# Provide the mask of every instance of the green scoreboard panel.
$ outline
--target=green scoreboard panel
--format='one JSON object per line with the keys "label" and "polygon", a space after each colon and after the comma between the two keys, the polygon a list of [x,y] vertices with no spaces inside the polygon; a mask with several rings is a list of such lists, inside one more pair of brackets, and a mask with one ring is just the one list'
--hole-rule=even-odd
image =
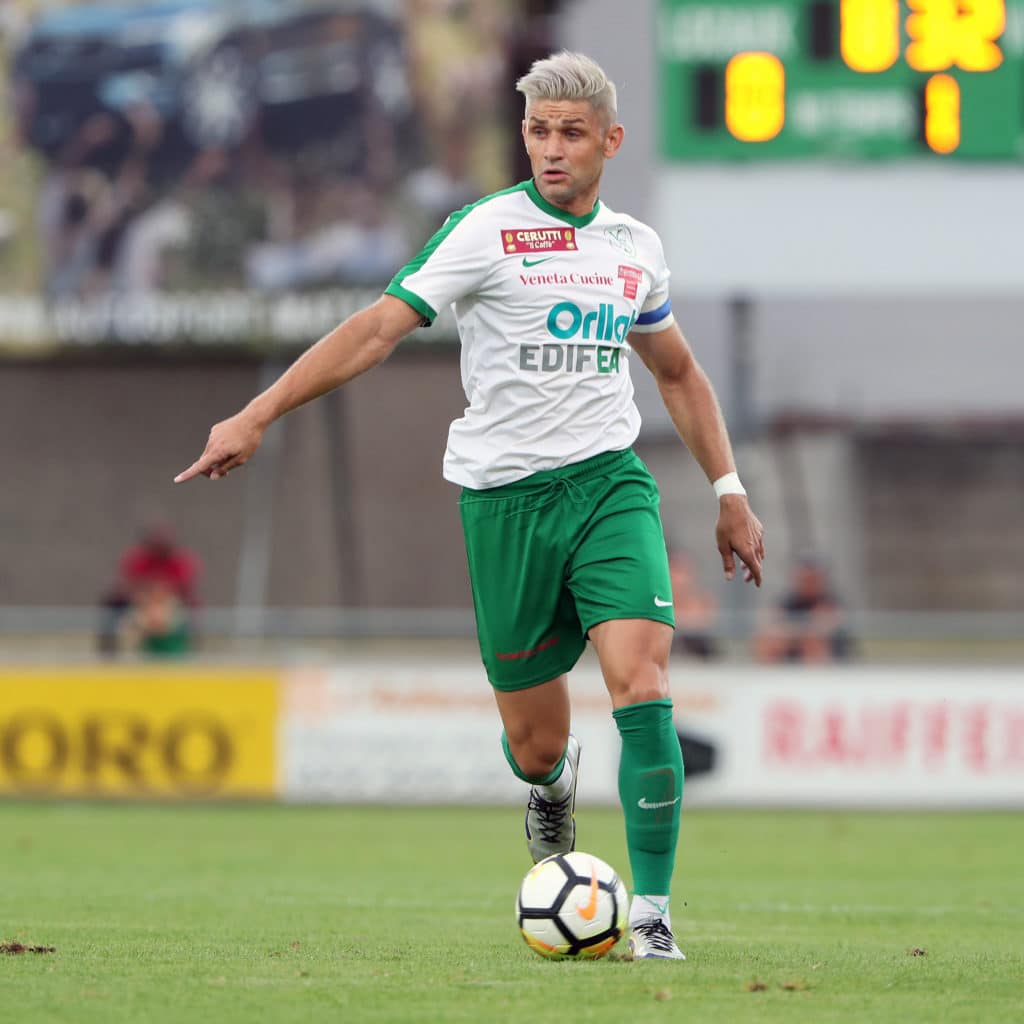
{"label": "green scoreboard panel", "polygon": [[927,156],[944,159],[1021,160],[1024,155],[1024,0],[660,0],[657,33],[660,85],[660,135],[662,156],[672,160],[701,161],[810,158],[864,159]]}

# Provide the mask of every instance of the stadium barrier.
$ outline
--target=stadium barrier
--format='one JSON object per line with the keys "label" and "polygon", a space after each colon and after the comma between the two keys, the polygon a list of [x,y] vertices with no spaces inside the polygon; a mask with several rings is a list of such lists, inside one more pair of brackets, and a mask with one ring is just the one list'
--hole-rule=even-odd
{"label": "stadium barrier", "polygon": [[[53,669],[11,668],[0,670],[0,795],[184,799],[277,799],[296,802],[446,803],[520,803],[524,788],[509,772],[500,751],[498,717],[480,666],[469,659],[414,665],[375,656],[324,666],[259,670],[200,664],[170,668],[147,665]],[[673,671],[677,726],[690,767],[686,801],[689,806],[1024,807],[1024,673],[1015,669],[834,667],[755,668],[728,664],[711,667],[680,662]],[[572,675],[573,723],[585,749],[578,800],[595,804],[616,803],[618,741],[598,667],[590,654]]]}

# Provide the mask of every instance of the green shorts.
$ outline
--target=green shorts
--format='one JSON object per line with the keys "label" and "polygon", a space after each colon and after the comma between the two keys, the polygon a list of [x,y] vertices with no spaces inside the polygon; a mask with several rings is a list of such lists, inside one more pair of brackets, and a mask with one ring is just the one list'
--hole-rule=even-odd
{"label": "green shorts", "polygon": [[648,619],[674,626],[669,572],[656,483],[643,463],[632,450],[606,453],[561,469],[538,472],[519,482],[484,490],[463,489],[460,503],[481,653],[492,686],[500,690],[521,690],[547,681],[571,669],[584,650],[588,629],[606,620],[631,618]]}

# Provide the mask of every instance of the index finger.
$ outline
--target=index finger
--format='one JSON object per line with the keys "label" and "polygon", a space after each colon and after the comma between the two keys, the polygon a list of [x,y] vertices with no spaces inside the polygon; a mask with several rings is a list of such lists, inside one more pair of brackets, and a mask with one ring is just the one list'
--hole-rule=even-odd
{"label": "index finger", "polygon": [[208,456],[204,456],[176,476],[173,481],[175,484],[186,482],[198,476],[208,472],[212,467],[216,465],[217,460]]}

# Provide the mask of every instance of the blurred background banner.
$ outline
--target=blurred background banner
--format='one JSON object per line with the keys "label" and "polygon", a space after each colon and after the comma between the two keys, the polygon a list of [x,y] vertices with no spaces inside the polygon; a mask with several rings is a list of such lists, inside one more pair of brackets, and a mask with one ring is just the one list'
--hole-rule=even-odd
{"label": "blurred background banner", "polygon": [[[1024,806],[1024,700],[1018,672],[994,669],[987,671],[817,667],[795,678],[792,670],[766,670],[753,677],[746,666],[688,668],[674,686],[677,728],[687,757],[687,802],[688,806],[859,807],[944,807],[983,808]],[[490,695],[480,690],[478,669],[462,660],[443,660],[417,667],[357,655],[321,673],[289,680],[282,719],[282,790],[287,800],[395,803],[520,803],[523,792],[502,758]],[[578,797],[589,804],[617,805],[619,737],[608,713],[606,692],[596,661],[588,659],[573,672],[573,728],[587,752],[587,767]]]}
{"label": "blurred background banner", "polygon": [[120,668],[71,667],[50,669],[0,669],[0,794],[23,796],[156,799],[269,798],[276,794],[276,742],[279,699],[277,676],[269,671]]}
{"label": "blurred background banner", "polygon": [[507,49],[518,4],[501,0],[465,4],[363,0],[106,0],[97,2],[7,4],[2,77],[5,117],[0,132],[5,171],[0,193],[0,245],[5,273],[0,295],[0,344],[14,350],[103,343],[267,344],[306,341],[354,311],[414,253],[452,210],[508,183],[511,149],[504,129],[511,103]]}
{"label": "blurred background banner", "polygon": [[[3,670],[0,674],[0,794],[25,798],[125,798],[137,800],[260,800],[298,803],[451,804],[520,804],[523,790],[503,759],[492,701],[472,660],[448,654],[421,665],[388,652],[356,653],[330,663],[258,671],[212,665],[171,669],[151,665]],[[1024,808],[1024,699],[1019,672],[1005,668],[835,667],[751,669],[743,664],[689,667],[675,686],[676,727],[687,759],[687,802],[689,806]],[[617,805],[618,734],[608,713],[607,696],[597,662],[588,656],[573,674],[573,730],[587,749],[588,767],[578,794],[588,805]]]}

